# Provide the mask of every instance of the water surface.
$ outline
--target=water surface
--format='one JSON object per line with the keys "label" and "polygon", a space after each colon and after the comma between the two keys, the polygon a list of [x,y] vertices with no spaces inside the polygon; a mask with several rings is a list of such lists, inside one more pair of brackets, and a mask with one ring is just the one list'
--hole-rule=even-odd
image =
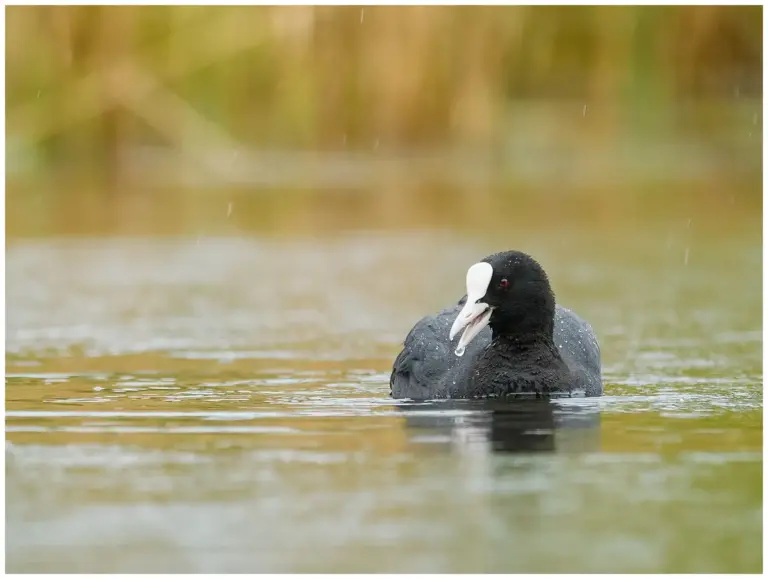
{"label": "water surface", "polygon": [[[699,233],[684,220],[603,238],[567,230],[486,235],[425,232],[354,234],[287,240],[254,235],[158,237],[52,237],[14,240],[7,248],[6,405],[6,553],[9,572],[306,572],[732,572],[761,570],[762,474],[761,261],[759,230],[735,227],[721,234]],[[534,252],[550,273],[559,301],[591,321],[602,341],[606,395],[598,400],[534,401],[512,405],[462,402],[414,403],[389,399],[388,372],[405,334],[419,317],[460,297],[465,267],[504,245]]]}

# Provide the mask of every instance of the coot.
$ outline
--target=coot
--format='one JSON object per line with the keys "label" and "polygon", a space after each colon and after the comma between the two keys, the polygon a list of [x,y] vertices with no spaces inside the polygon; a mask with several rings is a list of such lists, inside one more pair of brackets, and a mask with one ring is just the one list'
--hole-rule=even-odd
{"label": "coot", "polygon": [[536,260],[521,251],[507,251],[491,255],[470,267],[466,277],[467,294],[454,306],[420,320],[406,337],[403,349],[395,360],[390,381],[392,397],[419,400],[446,398],[460,399],[481,398],[498,398],[523,395],[546,396],[578,395],[597,396],[602,394],[600,347],[592,327],[573,312],[557,305],[546,273]]}

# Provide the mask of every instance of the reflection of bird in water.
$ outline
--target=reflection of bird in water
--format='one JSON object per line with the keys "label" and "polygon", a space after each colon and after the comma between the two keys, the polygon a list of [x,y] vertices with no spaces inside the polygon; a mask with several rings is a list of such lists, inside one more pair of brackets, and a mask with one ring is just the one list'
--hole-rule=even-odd
{"label": "reflection of bird in water", "polygon": [[600,413],[596,402],[583,399],[579,400],[520,399],[512,401],[498,401],[494,400],[474,401],[447,400],[422,403],[401,403],[396,406],[404,416],[409,437],[412,443],[433,445],[448,450],[458,447],[483,448],[495,452],[529,453],[542,452],[588,452],[599,450]]}

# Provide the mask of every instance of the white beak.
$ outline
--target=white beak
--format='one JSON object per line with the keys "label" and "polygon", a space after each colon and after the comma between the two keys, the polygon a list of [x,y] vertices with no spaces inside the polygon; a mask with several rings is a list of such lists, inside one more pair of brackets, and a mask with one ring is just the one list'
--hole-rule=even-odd
{"label": "white beak", "polygon": [[468,344],[488,325],[493,309],[487,303],[480,301],[485,295],[493,274],[492,266],[484,261],[470,267],[467,273],[466,283],[467,287],[467,301],[454,322],[449,333],[449,339],[453,340],[460,331],[464,330],[455,351],[456,356],[462,356]]}

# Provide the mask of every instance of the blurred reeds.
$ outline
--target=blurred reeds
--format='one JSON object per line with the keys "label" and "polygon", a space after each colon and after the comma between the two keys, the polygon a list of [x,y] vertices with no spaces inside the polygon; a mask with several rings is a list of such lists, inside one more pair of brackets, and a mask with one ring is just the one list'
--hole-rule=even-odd
{"label": "blurred reeds", "polygon": [[[46,139],[69,121],[68,114],[100,111],[99,122],[82,131],[80,138],[105,148],[113,141],[141,139],[140,123],[111,118],[112,106],[82,103],[83,92],[69,89],[94,74],[92,100],[109,99],[110,85],[121,81],[109,75],[134,65],[178,95],[241,142],[278,147],[339,147],[345,134],[348,146],[370,147],[373,135],[392,146],[493,138],[505,108],[518,99],[570,99],[589,103],[594,110],[672,106],[683,99],[759,95],[761,88],[761,7],[753,7],[248,7],[32,6],[8,8],[6,80],[10,130]],[[617,110],[601,117],[608,132],[627,119]]]}
{"label": "blurred reeds", "polygon": [[581,178],[588,185],[600,176],[629,180],[634,170],[637,178],[665,185],[664,172],[677,168],[714,188],[739,178],[753,192],[761,171],[762,7],[713,6],[625,7],[313,7],[13,6],[6,9],[6,146],[10,174],[47,175],[63,168],[122,179],[127,172],[148,177],[156,167],[182,163],[187,185],[196,167],[221,176],[223,186],[334,187],[334,182],[357,186],[368,181],[381,193],[410,188],[401,176],[411,170],[438,181],[441,174],[482,176],[463,185],[479,194],[485,176],[544,178],[566,189]]}

